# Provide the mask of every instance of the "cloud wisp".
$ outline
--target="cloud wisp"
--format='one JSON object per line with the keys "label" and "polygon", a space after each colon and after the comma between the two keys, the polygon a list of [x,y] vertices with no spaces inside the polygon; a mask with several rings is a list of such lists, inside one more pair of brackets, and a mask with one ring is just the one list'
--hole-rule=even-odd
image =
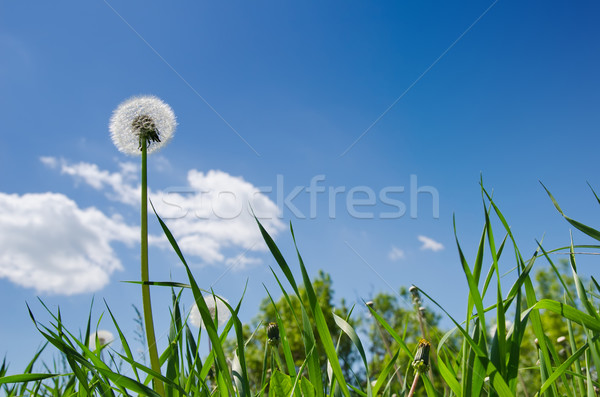
{"label": "cloud wisp", "polygon": [[421,250],[430,250],[434,252],[437,252],[443,250],[444,248],[443,244],[440,243],[431,238],[422,235],[418,235],[418,240],[422,243]]}
{"label": "cloud wisp", "polygon": [[398,248],[394,246],[393,245],[388,255],[388,259],[392,261],[397,261],[405,258],[406,254],[405,254],[404,250]]}
{"label": "cloud wisp", "polygon": [[54,157],[41,157],[40,160],[46,166],[53,169],[59,169],[61,173],[72,177],[78,182],[82,182],[99,191],[107,191],[107,196],[110,200],[120,202],[129,205],[139,205],[141,184],[137,183],[137,177],[138,165],[132,162],[120,163],[120,172],[111,173],[105,170],[100,170],[96,164],[87,163],[83,162],[72,164],[63,159],[58,159]]}

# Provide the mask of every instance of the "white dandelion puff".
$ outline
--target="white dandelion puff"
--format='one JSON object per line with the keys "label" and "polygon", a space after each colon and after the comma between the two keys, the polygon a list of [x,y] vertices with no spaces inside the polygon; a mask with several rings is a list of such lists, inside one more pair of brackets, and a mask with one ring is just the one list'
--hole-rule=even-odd
{"label": "white dandelion puff", "polygon": [[114,335],[110,331],[104,330],[99,330],[93,333],[89,337],[88,344],[91,351],[96,350],[97,345],[101,348],[108,345],[114,341]]}
{"label": "white dandelion puff", "polygon": [[[212,319],[214,320],[216,315],[218,318],[218,327],[225,325],[229,319],[231,314],[227,307],[221,299],[228,303],[229,302],[225,299],[216,295],[208,295],[203,298],[208,308]],[[196,303],[194,303],[189,316],[189,320],[192,325],[198,328],[206,329]]]}
{"label": "white dandelion puff", "polygon": [[167,144],[173,137],[177,123],[174,112],[166,103],[154,96],[139,96],[130,98],[119,105],[111,117],[109,128],[113,142],[118,149],[125,154],[136,155],[141,155],[142,144],[146,145],[148,154],[155,152]]}

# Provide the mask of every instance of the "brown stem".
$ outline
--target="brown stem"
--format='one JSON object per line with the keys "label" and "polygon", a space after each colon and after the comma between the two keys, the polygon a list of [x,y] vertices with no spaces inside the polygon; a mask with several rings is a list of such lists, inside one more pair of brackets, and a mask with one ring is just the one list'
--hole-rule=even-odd
{"label": "brown stem", "polygon": [[418,382],[418,381],[420,374],[417,370],[415,376],[415,377],[408,395],[406,396],[408,397],[412,397],[416,389]]}

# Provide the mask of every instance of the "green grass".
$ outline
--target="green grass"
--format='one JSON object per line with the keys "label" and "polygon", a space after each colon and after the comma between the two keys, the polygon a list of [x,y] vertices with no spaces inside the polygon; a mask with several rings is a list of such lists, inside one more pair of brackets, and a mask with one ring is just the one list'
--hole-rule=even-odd
{"label": "green grass", "polygon": [[[30,308],[31,320],[47,341],[20,375],[8,375],[6,359],[0,367],[0,387],[6,396],[119,396],[123,395],[166,396],[391,396],[392,392],[406,396],[416,374],[411,365],[417,346],[409,341],[415,337],[393,327],[373,307],[368,308],[383,333],[388,333],[395,343],[391,359],[377,372],[372,370],[360,332],[351,325],[352,309],[346,318],[323,311],[300,252],[293,229],[290,225],[296,256],[298,278],[274,241],[257,219],[257,226],[278,267],[272,271],[287,306],[276,305],[273,291],[265,291],[275,311],[274,321],[279,329],[280,343],[271,345],[266,339],[260,385],[253,384],[246,358],[246,345],[259,334],[245,335],[239,316],[242,299],[234,307],[223,301],[232,315],[220,332],[203,297],[213,292],[202,290],[193,275],[182,252],[165,223],[156,215],[157,220],[186,270],[188,278],[185,283],[142,281],[142,286],[168,288],[172,291],[169,342],[158,358],[159,363],[148,367],[134,357],[127,338],[107,305],[106,312],[117,331],[123,349],[121,353],[106,347],[91,351],[86,342],[93,331],[91,314],[85,332],[78,337],[63,326],[60,311],[50,312],[52,319],[47,325],[39,323]],[[472,259],[462,250],[456,221],[454,229],[458,254],[457,269],[464,274],[469,293],[465,306],[465,318],[459,319],[450,316],[431,293],[417,288],[412,291],[440,309],[454,326],[443,334],[432,333],[431,371],[421,372],[416,394],[431,396],[517,396],[595,396],[598,383],[596,372],[600,367],[600,318],[597,300],[600,296],[600,287],[593,277],[589,285],[577,274],[576,249],[598,250],[599,245],[576,245],[571,241],[563,247],[548,249],[541,244],[531,257],[524,257],[508,222],[487,190],[482,187],[483,213],[482,233]],[[540,262],[550,267],[563,290],[560,298],[537,297],[533,272]],[[338,353],[341,338],[348,338],[358,353],[359,367],[352,369],[361,376],[345,378]],[[191,291],[197,304],[205,327],[196,333],[189,328],[180,302],[183,291]],[[304,360],[297,365],[288,338],[290,330],[282,320],[281,310],[290,311],[302,337]],[[548,315],[555,315],[568,327],[563,349],[551,338],[547,320]],[[40,355],[50,344],[65,363],[35,373]],[[571,225],[593,239],[600,240],[600,231],[566,216],[549,190],[544,187],[559,213]],[[568,254],[569,279],[560,272],[551,255],[558,252]],[[209,338],[212,348],[206,357],[201,357],[199,347],[202,338]],[[510,285],[503,284],[503,267],[513,268],[514,282]],[[327,324],[327,317],[332,316],[341,333],[334,339]],[[532,337],[537,339],[535,351],[526,351]],[[536,363],[524,365],[533,353]],[[235,346],[233,351],[226,349],[227,341]],[[494,334],[489,333],[491,324],[496,324]],[[316,352],[324,351],[325,363]],[[408,369],[402,374],[396,374],[400,367]],[[293,305],[292,298],[299,300],[299,305]],[[428,333],[425,324],[421,333]],[[401,357],[409,362],[398,363]]]}

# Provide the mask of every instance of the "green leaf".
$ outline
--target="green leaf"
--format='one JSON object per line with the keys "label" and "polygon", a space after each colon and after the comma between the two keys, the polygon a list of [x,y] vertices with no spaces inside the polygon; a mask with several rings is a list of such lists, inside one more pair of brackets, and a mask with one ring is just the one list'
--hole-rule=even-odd
{"label": "green leaf", "polygon": [[542,309],[549,310],[562,316],[563,317],[597,332],[600,332],[600,320],[597,319],[575,308],[563,303],[548,299],[542,299],[522,314],[522,318],[530,313],[529,312],[535,309]]}
{"label": "green leaf", "polygon": [[[485,318],[482,298],[479,292],[477,281],[473,276],[459,243],[457,234],[455,221],[453,220],[454,233],[456,242],[463,271],[466,277],[469,288],[469,302],[475,305],[480,320],[482,323],[484,329],[485,327]],[[486,227],[484,230],[478,251],[478,263],[481,259],[479,258],[482,254],[483,246],[482,247],[483,240],[483,236],[486,236],[488,221],[486,218]],[[468,315],[470,316],[471,305],[468,309],[469,309]],[[480,264],[476,268],[480,268]],[[485,341],[484,343],[484,350],[485,348]]]}
{"label": "green leaf", "polygon": [[36,373],[24,373],[26,374],[8,375],[10,376],[0,377],[0,385],[3,384],[17,383],[37,381],[49,378],[62,376],[58,374]]}
{"label": "green leaf", "polygon": [[301,378],[300,381],[300,387],[302,395],[302,397],[315,397],[316,394],[314,386],[311,384],[309,380],[305,378]]}
{"label": "green leaf", "polygon": [[460,383],[452,372],[444,362],[442,358],[438,356],[438,368],[441,375],[454,394],[458,396],[462,395],[461,391],[461,387]]}
{"label": "green leaf", "polygon": [[370,306],[367,306],[373,316],[376,320],[392,337],[400,346],[402,350],[406,353],[411,361],[414,359],[414,355],[411,349],[409,349],[404,340],[389,324],[389,323]]}
{"label": "green leaf", "polygon": [[322,386],[317,388],[318,396],[323,396],[322,377],[318,354],[315,354],[317,347],[315,338],[312,329],[312,324],[305,309],[303,304],[301,305],[303,330],[302,332],[303,342],[305,346],[306,358],[308,369],[309,379],[314,383]]}
{"label": "green leaf", "polygon": [[279,249],[272,238],[264,228],[256,216],[255,219],[258,225],[263,238],[267,245],[270,251],[293,288],[295,293],[297,294],[300,300],[299,290],[296,283],[296,282],[290,269]]}
{"label": "green leaf", "polygon": [[559,366],[548,378],[543,384],[539,390],[539,394],[543,394],[547,388],[552,384],[561,376],[566,373],[569,368],[589,347],[588,343],[586,343],[581,347]]}
{"label": "green leaf", "polygon": [[[122,347],[127,356],[131,361],[135,361],[135,360],[128,343],[117,322],[113,314],[105,300],[105,305],[118,332]],[[135,376],[137,381],[140,381],[139,375],[136,368],[132,367]]]}
{"label": "green leaf", "polygon": [[293,382],[290,376],[284,374],[277,370],[275,370],[270,379],[269,390],[269,397],[280,397],[289,396],[292,390],[293,386]]}
{"label": "green leaf", "polygon": [[392,358],[386,365],[383,370],[379,374],[375,384],[372,389],[372,395],[377,396],[380,388],[382,387],[385,382],[387,377],[395,367],[394,363],[395,364],[398,358],[401,349],[398,349],[395,354]]}
{"label": "green leaf", "polygon": [[338,316],[334,313],[332,313],[335,322],[338,326],[352,341],[356,347],[360,354],[366,369],[367,379],[369,379],[369,375],[368,362],[366,356],[365,351],[360,340],[358,336],[354,330],[351,325],[342,318]]}
{"label": "green leaf", "polygon": [[544,184],[540,182],[548,195],[552,201],[555,207],[562,216],[573,226],[587,235],[599,241],[600,241],[600,231],[588,226],[569,217],[564,213],[555,199],[548,189],[546,188]]}

